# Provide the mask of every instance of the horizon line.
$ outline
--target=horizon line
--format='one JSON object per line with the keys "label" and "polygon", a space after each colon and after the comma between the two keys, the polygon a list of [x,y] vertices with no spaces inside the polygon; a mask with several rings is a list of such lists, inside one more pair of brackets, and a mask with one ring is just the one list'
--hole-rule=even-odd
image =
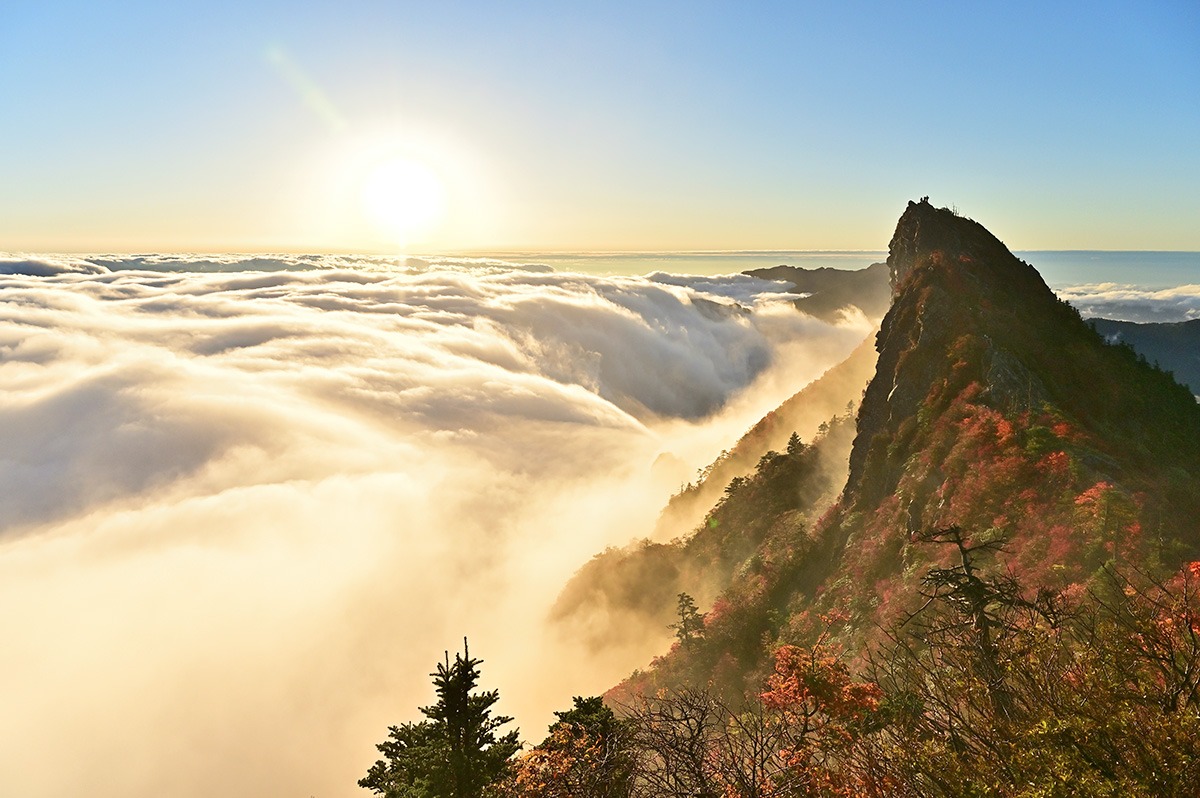
{"label": "horizon line", "polygon": [[[888,254],[888,249],[661,249],[616,249],[612,250],[590,249],[469,249],[455,250],[445,249],[405,252],[389,252],[343,249],[316,250],[279,248],[275,249],[239,249],[217,250],[160,249],[118,250],[114,249],[0,250],[0,257],[39,256],[114,257],[163,256],[339,256],[375,258],[390,258],[524,256],[594,258],[613,257],[715,256],[826,255],[871,255]],[[1009,250],[1013,253],[1109,253],[1134,254],[1200,254],[1200,249],[1102,249],[1080,248],[1024,248]]]}

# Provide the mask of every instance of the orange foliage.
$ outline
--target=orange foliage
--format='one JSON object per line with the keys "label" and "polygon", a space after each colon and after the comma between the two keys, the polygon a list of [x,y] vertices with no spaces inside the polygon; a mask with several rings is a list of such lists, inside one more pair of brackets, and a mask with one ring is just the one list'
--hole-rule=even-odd
{"label": "orange foliage", "polygon": [[566,798],[584,794],[584,788],[591,785],[602,766],[611,756],[611,752],[604,742],[575,727],[564,725],[553,730],[551,736],[540,745],[517,759],[513,766],[511,792],[521,798]]}
{"label": "orange foliage", "polygon": [[790,645],[781,647],[775,653],[774,671],[768,678],[761,700],[765,708],[779,715],[789,730],[779,754],[786,774],[779,782],[780,795],[853,796],[863,794],[863,771],[854,772],[845,766],[853,757],[852,749],[879,708],[883,693],[877,684],[853,680],[845,662],[836,650],[822,643],[808,649]]}
{"label": "orange foliage", "polygon": [[822,645],[809,649],[786,645],[776,650],[774,671],[767,679],[767,691],[760,696],[768,708],[812,718],[823,714],[822,725],[843,724],[852,721],[860,721],[869,713],[877,710],[882,694],[877,684],[853,681],[846,665],[837,653]]}

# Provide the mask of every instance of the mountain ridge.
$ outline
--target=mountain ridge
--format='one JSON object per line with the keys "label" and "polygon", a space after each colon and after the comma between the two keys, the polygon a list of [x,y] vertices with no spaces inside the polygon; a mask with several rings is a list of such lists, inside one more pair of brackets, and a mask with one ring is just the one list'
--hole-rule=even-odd
{"label": "mountain ridge", "polygon": [[785,265],[745,271],[744,274],[762,279],[783,281],[791,284],[794,291],[804,295],[792,303],[800,311],[820,319],[836,323],[850,308],[856,308],[868,318],[874,320],[881,318],[887,311],[891,301],[891,294],[888,283],[888,269],[885,263],[875,263],[863,269],[847,270],[824,267],[812,269]]}
{"label": "mountain ridge", "polygon": [[[851,457],[847,494],[856,504],[877,502],[897,488],[907,459],[924,443],[922,417],[945,410],[966,387],[977,383],[980,404],[1009,416],[1036,413],[1049,406],[1064,416],[1063,420],[1093,433],[1087,465],[1107,480],[1139,482],[1134,471],[1156,469],[1167,452],[1194,473],[1200,470],[1200,412],[1190,394],[1162,371],[1139,361],[1126,350],[1108,345],[1072,308],[1053,294],[1032,266],[1016,258],[980,224],[924,203],[910,203],[898,224],[888,261],[896,297],[876,340],[880,354],[876,374],[867,388],[858,420],[859,431]],[[926,516],[922,495],[907,496],[917,526],[943,522]]]}
{"label": "mountain ridge", "polygon": [[[1058,591],[1082,584],[1113,558],[1154,568],[1156,563],[1178,563],[1196,553],[1200,541],[1200,409],[1189,391],[1124,347],[1111,346],[1071,308],[1055,296],[1033,267],[1017,258],[982,225],[924,201],[908,203],[891,242],[888,263],[894,299],[876,338],[878,362],[857,415],[846,483],[839,500],[821,518],[795,524],[780,516],[754,522],[769,531],[733,571],[732,581],[711,605],[703,640],[674,650],[619,687],[616,694],[646,694],[673,684],[723,684],[736,694],[762,677],[768,653],[781,645],[811,643],[817,634],[833,634],[851,651],[863,651],[873,637],[920,603],[921,575],[948,555],[916,540],[925,530],[960,526],[969,539],[1005,540],[996,564],[1032,586]],[[722,509],[730,518],[754,516],[752,496],[725,495]],[[777,495],[789,486],[763,483],[759,489]],[[819,618],[840,618],[830,631]]]}
{"label": "mountain ridge", "polygon": [[1194,394],[1200,395],[1200,319],[1176,322],[1136,322],[1115,320],[1104,318],[1093,318],[1088,320],[1110,343],[1127,344],[1148,361],[1170,371],[1177,380],[1191,389]]}

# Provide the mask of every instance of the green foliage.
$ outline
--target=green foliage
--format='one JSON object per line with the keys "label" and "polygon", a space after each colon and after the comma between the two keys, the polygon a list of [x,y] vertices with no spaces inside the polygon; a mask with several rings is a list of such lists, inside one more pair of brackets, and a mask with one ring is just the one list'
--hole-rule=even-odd
{"label": "green foliage", "polygon": [[554,712],[557,720],[550,728],[551,733],[564,726],[570,726],[602,739],[616,735],[620,729],[620,723],[611,708],[607,707],[600,696],[586,698],[575,696],[572,709]]}
{"label": "green foliage", "polygon": [[703,635],[704,629],[704,617],[699,611],[692,596],[681,591],[677,598],[677,610],[678,620],[669,627],[674,630],[677,638],[682,645],[689,645],[697,638]]}
{"label": "green foliage", "polygon": [[497,736],[498,729],[513,719],[492,714],[492,708],[498,699],[498,690],[475,692],[481,660],[471,658],[464,639],[464,652],[451,663],[448,654],[432,675],[437,697],[436,703],[420,709],[428,720],[389,727],[389,738],[376,747],[385,757],[374,764],[358,785],[388,798],[478,798],[505,775],[510,760],[520,747],[516,730]]}
{"label": "green foliage", "polygon": [[789,438],[786,447],[786,453],[790,456],[794,457],[798,456],[802,453],[804,446],[797,432],[793,432]]}
{"label": "green foliage", "polygon": [[388,798],[431,798],[449,795],[444,789],[446,782],[436,763],[445,757],[446,742],[429,721],[389,727],[389,739],[376,746],[386,760],[378,760],[358,784]]}

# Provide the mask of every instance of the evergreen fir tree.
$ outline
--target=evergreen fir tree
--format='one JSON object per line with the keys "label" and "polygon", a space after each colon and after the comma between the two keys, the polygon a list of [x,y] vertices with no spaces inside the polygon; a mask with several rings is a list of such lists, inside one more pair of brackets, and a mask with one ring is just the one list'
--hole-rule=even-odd
{"label": "evergreen fir tree", "polygon": [[678,622],[668,626],[675,631],[681,644],[688,645],[695,639],[702,636],[704,631],[704,616],[699,612],[693,597],[686,593],[679,593],[677,604]]}
{"label": "evergreen fir tree", "polygon": [[793,432],[789,438],[786,449],[787,454],[794,457],[797,456],[803,452],[804,446],[797,432]]}
{"label": "evergreen fir tree", "polygon": [[471,658],[464,638],[464,652],[451,663],[448,654],[432,675],[438,702],[420,709],[428,720],[389,727],[389,739],[376,746],[385,758],[376,762],[358,785],[388,798],[480,798],[487,787],[502,779],[512,757],[520,747],[516,730],[497,736],[500,727],[512,721],[510,717],[492,714],[492,708],[498,699],[498,690],[475,692],[482,660]]}

